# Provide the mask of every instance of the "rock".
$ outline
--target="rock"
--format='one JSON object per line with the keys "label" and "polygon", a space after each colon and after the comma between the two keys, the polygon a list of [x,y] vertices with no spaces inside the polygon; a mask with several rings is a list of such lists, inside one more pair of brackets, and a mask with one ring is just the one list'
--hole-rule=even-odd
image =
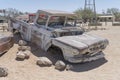
{"label": "rock", "polygon": [[66,65],[63,61],[59,60],[55,63],[55,69],[62,70],[64,70],[66,66]]}
{"label": "rock", "polygon": [[27,50],[22,53],[25,54],[25,58],[29,58],[31,53],[31,52]]}
{"label": "rock", "polygon": [[20,45],[18,46],[23,46],[27,45],[27,42],[23,40],[20,40],[18,44]]}
{"label": "rock", "polygon": [[28,46],[22,46],[18,47],[19,52],[20,51],[24,51],[28,50],[31,51],[31,48]]}
{"label": "rock", "polygon": [[19,51],[16,56],[16,58],[23,59],[25,59],[25,53],[24,55],[23,51]]}
{"label": "rock", "polygon": [[52,65],[52,61],[51,61],[46,57],[41,57],[37,60],[37,64],[41,66],[51,66]]}
{"label": "rock", "polygon": [[22,46],[18,47],[19,52],[20,51],[24,51],[27,50],[27,46]]}
{"label": "rock", "polygon": [[8,69],[4,67],[0,67],[0,77],[4,77],[8,75]]}
{"label": "rock", "polygon": [[67,71],[73,69],[73,66],[69,64],[68,65],[67,63],[66,68]]}
{"label": "rock", "polygon": [[31,51],[31,47],[27,46],[27,48],[26,49],[30,51]]}

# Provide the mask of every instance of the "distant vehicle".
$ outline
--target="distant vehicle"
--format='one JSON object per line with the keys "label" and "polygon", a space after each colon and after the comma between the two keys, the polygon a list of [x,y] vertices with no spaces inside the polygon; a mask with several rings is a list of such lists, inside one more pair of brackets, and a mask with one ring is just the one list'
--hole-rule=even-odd
{"label": "distant vehicle", "polygon": [[29,23],[33,23],[36,17],[36,14],[32,13],[34,14],[30,14],[28,15],[29,17],[29,21],[28,19]]}
{"label": "distant vehicle", "polygon": [[63,55],[64,59],[72,63],[77,63],[93,61],[104,57],[104,55],[102,51],[106,48],[109,42],[108,41],[108,40],[97,36],[85,33],[84,34],[84,30],[80,27],[76,26],[76,19],[73,18],[76,16],[74,13],[64,12],[66,11],[48,10],[38,10],[37,14],[36,12],[36,17],[33,24],[30,24],[23,21],[21,21],[11,18],[9,24],[10,22],[10,30],[12,31],[15,29],[19,31],[23,39],[34,43],[41,47],[43,50],[48,51],[52,49],[54,51],[58,52],[60,51]]}

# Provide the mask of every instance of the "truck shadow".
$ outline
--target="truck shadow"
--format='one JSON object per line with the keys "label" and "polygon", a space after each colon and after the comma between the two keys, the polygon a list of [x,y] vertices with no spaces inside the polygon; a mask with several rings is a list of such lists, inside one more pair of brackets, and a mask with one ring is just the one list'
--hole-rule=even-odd
{"label": "truck shadow", "polygon": [[101,66],[107,62],[109,62],[104,58],[94,61],[80,64],[72,64],[73,68],[72,67],[71,71],[78,72],[82,72],[92,70]]}
{"label": "truck shadow", "polygon": [[[60,54],[54,54],[47,52],[43,51],[41,48],[30,42],[29,41],[28,46],[32,47],[31,48],[31,52],[34,56],[39,57],[46,57],[52,61],[54,66],[55,63],[57,62],[55,61],[62,60],[67,64],[72,65],[72,69],[71,67],[70,71],[77,72],[83,72],[95,69],[103,65],[108,62],[105,58],[100,59],[95,61],[85,63],[81,63],[77,64],[70,63],[64,60],[63,56]],[[14,35],[15,39],[15,43],[18,44],[18,41],[22,38],[20,36],[16,35]]]}

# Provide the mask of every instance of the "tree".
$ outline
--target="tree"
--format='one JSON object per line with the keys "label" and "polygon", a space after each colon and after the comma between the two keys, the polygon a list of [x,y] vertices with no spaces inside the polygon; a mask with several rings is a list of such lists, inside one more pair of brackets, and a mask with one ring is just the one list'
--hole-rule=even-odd
{"label": "tree", "polygon": [[117,8],[108,8],[107,10],[107,14],[113,14],[117,20],[118,17],[119,19],[120,17],[120,10]]}
{"label": "tree", "polygon": [[102,14],[106,14],[105,10],[102,10]]}
{"label": "tree", "polygon": [[75,15],[76,14],[78,19],[82,19],[83,13],[84,10],[81,8],[74,11]]}
{"label": "tree", "polygon": [[23,14],[24,13],[16,9],[12,8],[7,8],[9,9],[5,9],[6,15],[7,16],[16,17]]}
{"label": "tree", "polygon": [[118,8],[108,8],[107,10],[107,14],[114,14],[115,15],[119,13],[120,11]]}
{"label": "tree", "polygon": [[85,10],[81,8],[74,11],[74,12],[77,16],[78,19],[89,20],[87,19],[92,20],[93,19],[95,14],[94,13],[92,10],[88,9]]}

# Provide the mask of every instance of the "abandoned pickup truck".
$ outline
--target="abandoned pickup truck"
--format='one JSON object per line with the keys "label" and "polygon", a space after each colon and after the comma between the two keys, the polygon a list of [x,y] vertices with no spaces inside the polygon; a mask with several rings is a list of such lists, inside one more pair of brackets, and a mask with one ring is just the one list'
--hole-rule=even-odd
{"label": "abandoned pickup truck", "polygon": [[[72,63],[77,63],[93,61],[104,57],[104,55],[102,51],[105,49],[109,42],[108,41],[108,40],[97,36],[85,33],[84,34],[84,30],[81,27],[77,26],[76,25],[75,15],[76,16],[74,13],[64,12],[65,11],[50,10],[38,10],[37,15],[36,13],[36,18],[34,22],[34,24],[27,23],[23,21],[13,20],[15,21],[11,20],[10,23],[11,25],[10,30],[16,29],[20,32],[23,39],[34,43],[41,47],[43,50],[48,51],[49,49],[53,49],[57,51],[61,50],[60,51],[62,52],[64,59]],[[13,26],[16,25],[18,26]],[[18,28],[15,28],[16,27]]]}

